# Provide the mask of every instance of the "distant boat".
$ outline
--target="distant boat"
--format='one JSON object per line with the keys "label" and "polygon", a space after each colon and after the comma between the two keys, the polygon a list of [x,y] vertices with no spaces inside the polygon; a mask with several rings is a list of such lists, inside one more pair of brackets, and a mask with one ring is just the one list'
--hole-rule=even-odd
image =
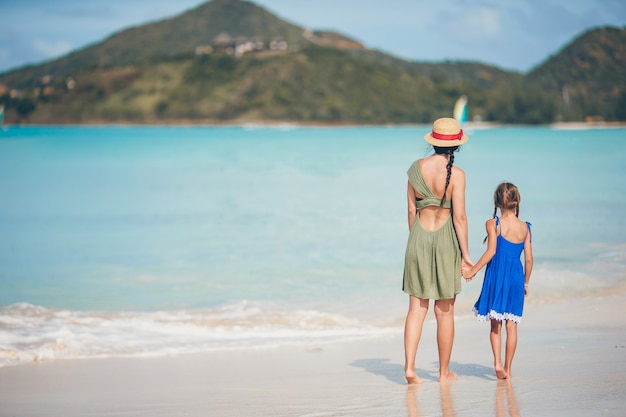
{"label": "distant boat", "polygon": [[453,116],[461,125],[465,124],[468,120],[468,110],[467,108],[468,98],[466,95],[462,95],[456,102],[454,107]]}

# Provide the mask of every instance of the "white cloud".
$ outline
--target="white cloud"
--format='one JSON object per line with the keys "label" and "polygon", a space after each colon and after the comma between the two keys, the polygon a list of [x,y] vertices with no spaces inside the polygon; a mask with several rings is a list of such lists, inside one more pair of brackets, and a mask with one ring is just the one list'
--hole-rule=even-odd
{"label": "white cloud", "polygon": [[[492,49],[501,46],[507,34],[506,16],[501,9],[486,4],[469,7],[465,5],[451,9],[437,9],[436,13],[425,23],[428,30],[428,44],[421,43],[422,48],[436,48],[441,58],[452,59],[465,57],[474,53],[487,45]],[[482,57],[474,56],[476,60]],[[458,52],[462,51],[461,56]]]}
{"label": "white cloud", "polygon": [[52,42],[45,39],[35,39],[32,44],[34,50],[43,55],[47,57],[54,57],[62,55],[71,51],[74,47],[70,42],[64,41],[58,41]]}
{"label": "white cloud", "polygon": [[467,25],[468,32],[475,34],[479,34],[479,38],[492,38],[500,35],[502,31],[502,27],[500,14],[496,10],[483,8],[483,9],[474,10],[469,12],[464,20]]}
{"label": "white cloud", "polygon": [[459,15],[454,23],[456,28],[455,32],[463,38],[473,41],[487,39],[492,39],[501,35],[502,31],[502,18],[499,12],[493,9],[487,8],[469,9],[465,14]]}

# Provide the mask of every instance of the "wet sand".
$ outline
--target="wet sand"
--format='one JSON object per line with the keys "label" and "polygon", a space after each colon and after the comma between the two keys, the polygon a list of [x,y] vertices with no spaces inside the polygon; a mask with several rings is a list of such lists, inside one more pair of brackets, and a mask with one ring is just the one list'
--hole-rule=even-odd
{"label": "wet sand", "polygon": [[479,323],[469,316],[458,316],[456,323],[456,335],[451,367],[459,375],[456,381],[443,384],[437,383],[437,356],[434,320],[427,321],[418,353],[417,370],[424,383],[413,386],[406,386],[403,376],[403,350],[401,329],[389,338],[328,345],[296,346],[262,350],[240,350],[154,358],[67,360],[0,368],[0,416],[310,416],[569,416],[625,416],[626,410],[626,292],[614,295],[539,305],[527,304],[519,331],[519,340],[511,381],[498,381],[494,374],[488,334],[489,323]]}

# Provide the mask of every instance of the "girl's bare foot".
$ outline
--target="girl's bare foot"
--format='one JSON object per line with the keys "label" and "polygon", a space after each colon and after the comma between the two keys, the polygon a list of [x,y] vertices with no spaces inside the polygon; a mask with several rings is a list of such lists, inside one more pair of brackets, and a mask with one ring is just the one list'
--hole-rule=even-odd
{"label": "girl's bare foot", "polygon": [[457,373],[450,371],[445,372],[447,373],[441,374],[440,373],[439,382],[443,382],[452,381],[457,379]]}

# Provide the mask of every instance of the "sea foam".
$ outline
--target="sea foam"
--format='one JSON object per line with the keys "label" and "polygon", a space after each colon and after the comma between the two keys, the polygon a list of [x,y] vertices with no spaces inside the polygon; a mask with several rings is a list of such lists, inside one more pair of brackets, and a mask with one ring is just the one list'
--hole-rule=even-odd
{"label": "sea foam", "polygon": [[243,301],[215,309],[190,311],[120,312],[74,311],[59,309],[50,309],[25,303],[14,304],[0,309],[0,366],[57,359],[156,356],[215,351],[214,350],[263,348],[308,343],[326,343],[381,336],[398,332],[398,327],[365,323],[342,315],[312,310],[300,310],[286,311],[259,303]]}

